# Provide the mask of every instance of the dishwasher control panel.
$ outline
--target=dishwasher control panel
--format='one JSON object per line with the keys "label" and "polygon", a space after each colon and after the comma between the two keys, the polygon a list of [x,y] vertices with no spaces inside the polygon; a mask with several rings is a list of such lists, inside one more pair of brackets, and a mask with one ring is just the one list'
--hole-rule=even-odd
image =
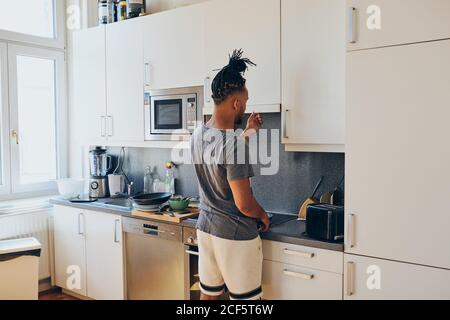
{"label": "dishwasher control panel", "polygon": [[180,226],[138,219],[130,218],[123,218],[123,232],[128,233],[135,234],[144,236],[169,240],[180,242],[183,240],[182,233],[182,227]]}

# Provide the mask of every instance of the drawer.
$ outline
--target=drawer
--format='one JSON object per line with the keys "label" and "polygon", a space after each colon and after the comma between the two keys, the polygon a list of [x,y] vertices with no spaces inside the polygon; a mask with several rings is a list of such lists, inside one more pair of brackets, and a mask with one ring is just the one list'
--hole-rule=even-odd
{"label": "drawer", "polygon": [[343,300],[343,295],[342,287],[343,285],[343,275],[286,264],[265,260],[263,263],[263,299],[268,300]]}
{"label": "drawer", "polygon": [[263,249],[264,259],[308,268],[343,274],[343,253],[339,252],[302,246],[265,240],[263,243]]}

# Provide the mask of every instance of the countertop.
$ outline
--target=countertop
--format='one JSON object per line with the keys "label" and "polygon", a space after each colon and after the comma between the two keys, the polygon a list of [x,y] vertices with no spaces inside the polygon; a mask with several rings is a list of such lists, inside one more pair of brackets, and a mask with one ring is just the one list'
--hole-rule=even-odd
{"label": "countertop", "polygon": [[[313,239],[305,235],[306,225],[304,221],[297,220],[295,215],[282,214],[278,213],[272,213],[274,216],[272,220],[272,225],[269,231],[261,234],[262,239],[310,247],[334,251],[343,252],[344,250],[344,244],[342,243],[327,242]],[[134,218],[130,210],[116,208],[106,207],[101,204],[101,202],[87,203],[71,203],[70,201],[59,198],[50,199],[50,204],[66,206],[77,208],[84,210],[91,210],[95,211],[121,215],[125,217],[129,217]],[[185,227],[194,228],[196,224],[196,219],[189,219],[181,223],[181,226]]]}

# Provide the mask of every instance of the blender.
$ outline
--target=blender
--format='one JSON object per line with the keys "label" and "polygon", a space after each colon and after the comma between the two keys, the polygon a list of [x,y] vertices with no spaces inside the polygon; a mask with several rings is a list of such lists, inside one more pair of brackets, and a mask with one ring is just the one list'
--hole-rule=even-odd
{"label": "blender", "polygon": [[107,155],[107,150],[102,147],[96,147],[89,152],[90,167],[90,173],[89,196],[92,198],[106,198],[110,195],[109,191],[108,182],[108,172],[111,168],[112,163],[111,156]]}

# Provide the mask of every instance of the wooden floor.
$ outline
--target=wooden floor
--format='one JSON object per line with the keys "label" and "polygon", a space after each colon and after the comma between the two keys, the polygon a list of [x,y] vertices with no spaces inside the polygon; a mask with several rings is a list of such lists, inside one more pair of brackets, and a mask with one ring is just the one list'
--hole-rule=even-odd
{"label": "wooden floor", "polygon": [[42,293],[39,297],[39,300],[46,301],[62,301],[79,300],[75,298],[65,294],[59,289],[55,289],[57,290],[53,290]]}

